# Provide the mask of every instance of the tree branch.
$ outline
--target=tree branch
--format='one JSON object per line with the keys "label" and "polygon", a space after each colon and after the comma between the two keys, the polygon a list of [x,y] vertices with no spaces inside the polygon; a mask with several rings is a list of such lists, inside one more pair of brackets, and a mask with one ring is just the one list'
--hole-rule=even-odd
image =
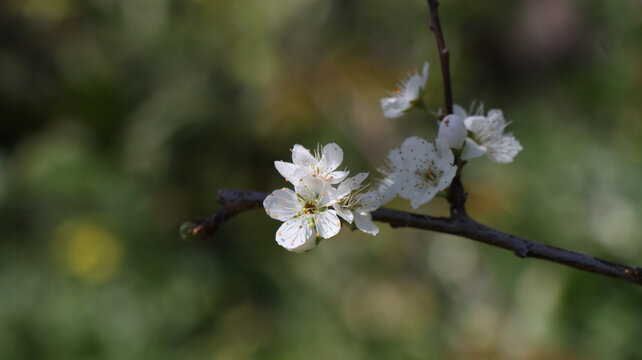
{"label": "tree branch", "polygon": [[444,89],[444,97],[446,114],[453,114],[453,102],[451,80],[449,66],[449,52],[446,46],[441,27],[438,12],[438,8],[439,4],[438,0],[426,0],[430,9],[430,13],[431,19],[428,25],[435,35],[440,58],[443,81]]}
{"label": "tree branch", "polygon": [[[408,227],[456,235],[493,246],[503,248],[511,251],[520,258],[537,258],[557,263],[584,271],[590,272],[642,285],[642,269],[612,262],[580,253],[548,245],[502,232],[479,223],[464,214],[456,217],[446,218],[436,217],[384,208],[381,208],[372,213],[373,220],[389,224],[393,227]],[[223,189],[218,191],[218,200],[222,207],[218,212],[210,217],[193,220],[193,226],[186,231],[193,236],[201,235],[206,236],[212,235],[220,226],[232,217],[248,210],[260,207],[268,193],[263,192]]]}

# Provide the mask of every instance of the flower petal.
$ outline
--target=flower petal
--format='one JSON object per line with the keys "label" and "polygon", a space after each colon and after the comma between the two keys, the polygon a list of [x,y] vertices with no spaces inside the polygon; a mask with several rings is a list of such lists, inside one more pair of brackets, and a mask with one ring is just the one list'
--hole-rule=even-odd
{"label": "flower petal", "polygon": [[286,221],[295,216],[299,209],[299,205],[297,202],[297,196],[295,192],[290,189],[284,188],[279,190],[274,191],[264,199],[263,205],[268,215],[274,219],[282,221]]}
{"label": "flower petal", "polygon": [[459,149],[463,146],[467,136],[467,131],[466,127],[463,122],[462,118],[455,115],[448,115],[441,121],[439,129],[438,138],[445,142],[449,147],[455,149]]}
{"label": "flower petal", "polygon": [[464,118],[464,123],[467,129],[472,132],[475,133],[479,132],[479,131],[488,127],[488,120],[486,117],[482,116],[470,116],[465,119]]}
{"label": "flower petal", "polygon": [[357,206],[357,211],[365,212],[369,212],[374,211],[380,207],[382,203],[382,198],[383,198],[382,194],[376,191],[370,191],[360,195],[357,200],[358,208]]}
{"label": "flower petal", "polygon": [[320,162],[319,167],[326,170],[328,172],[332,172],[342,163],[343,159],[343,152],[341,148],[335,143],[331,143],[324,146]]}
{"label": "flower petal", "polygon": [[351,172],[347,171],[334,171],[327,176],[327,182],[331,184],[337,184],[344,180],[349,174]]}
{"label": "flower petal", "polygon": [[438,192],[436,188],[434,187],[430,187],[421,192],[417,192],[414,196],[410,198],[411,208],[416,209],[420,206],[432,200],[437,193]]}
{"label": "flower petal", "polygon": [[275,161],[274,163],[277,170],[286,180],[291,181],[294,177],[296,169],[297,171],[297,167],[295,164],[287,162],[281,161]]}
{"label": "flower petal", "polygon": [[368,174],[367,172],[363,173],[360,173],[352,177],[345,180],[341,183],[337,189],[337,195],[341,198],[346,196],[359,187],[363,181],[367,178]]}
{"label": "flower petal", "polygon": [[457,116],[462,120],[467,118],[468,116],[468,115],[465,109],[459,105],[455,104],[453,106],[453,114]]}
{"label": "flower petal", "polygon": [[333,205],[333,208],[338,216],[339,216],[349,223],[351,224],[353,220],[353,212],[350,210],[337,204]]}
{"label": "flower petal", "polygon": [[354,215],[354,221],[357,228],[364,232],[375,235],[379,232],[378,226],[373,223],[371,214],[368,212],[359,212]]}
{"label": "flower petal", "polygon": [[329,238],[337,234],[341,227],[341,223],[334,210],[327,210],[317,215],[316,220],[316,228],[319,235],[320,236],[325,239]]}
{"label": "flower petal", "polygon": [[404,115],[406,111],[410,108],[410,103],[405,99],[401,98],[394,96],[396,97],[382,98],[381,101],[381,107],[385,117],[388,118],[398,118]]}
{"label": "flower petal", "polygon": [[298,167],[306,167],[312,165],[316,163],[316,159],[312,155],[308,149],[299,144],[295,144],[292,150],[292,157],[294,164]]}
{"label": "flower petal", "polygon": [[462,152],[461,156],[462,160],[468,160],[476,158],[481,156],[487,152],[487,148],[485,146],[477,144],[473,139],[467,138],[464,146]]}
{"label": "flower petal", "polygon": [[282,224],[280,228],[278,229],[275,237],[278,244],[290,251],[297,252],[302,252],[310,249],[316,246],[316,234],[313,226],[309,223],[307,218],[301,217],[302,218],[292,219]]}

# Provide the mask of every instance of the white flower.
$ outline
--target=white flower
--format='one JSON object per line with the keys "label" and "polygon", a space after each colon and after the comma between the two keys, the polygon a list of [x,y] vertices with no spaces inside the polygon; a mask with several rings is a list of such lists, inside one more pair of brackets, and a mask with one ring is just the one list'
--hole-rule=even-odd
{"label": "white flower", "polygon": [[405,112],[418,105],[424,92],[429,71],[429,66],[428,62],[424,62],[422,73],[420,76],[417,72],[408,75],[407,79],[401,81],[396,92],[390,93],[390,97],[381,99],[381,106],[385,117],[390,118],[397,118],[403,116]]}
{"label": "white flower", "polygon": [[276,232],[276,240],[278,244],[290,251],[301,252],[309,250],[315,247],[317,243],[316,238],[322,238],[326,239],[335,235],[339,232],[341,224],[335,210],[329,208],[336,200],[336,190],[328,183],[316,177],[309,176],[295,186],[295,191],[285,188],[274,191],[264,199],[263,205],[267,214],[273,218],[284,222]]}
{"label": "white flower", "polygon": [[330,143],[323,147],[322,151],[317,150],[314,157],[309,150],[302,146],[297,144],[292,149],[292,155],[293,163],[281,161],[275,161],[275,167],[286,180],[292,182],[295,186],[308,176],[319,178],[331,184],[335,184],[340,182],[347,177],[349,171],[335,171],[343,161],[343,151],[336,143]]}
{"label": "white flower", "polygon": [[467,135],[467,130],[462,117],[454,114],[451,114],[444,117],[441,122],[439,127],[438,138],[445,143],[452,149],[461,149],[464,145]]}
{"label": "white flower", "polygon": [[392,194],[397,194],[401,197],[410,200],[412,209],[428,202],[439,192],[447,188],[456,174],[457,167],[454,163],[454,155],[446,143],[439,139],[432,142],[416,137],[410,137],[405,140],[400,149],[394,149],[389,153],[387,161],[387,168],[382,171],[388,173],[389,179],[392,183],[383,197],[388,197]]}
{"label": "white flower", "polygon": [[502,111],[493,109],[489,111],[486,116],[481,115],[469,116],[464,119],[464,123],[466,127],[471,134],[466,140],[462,153],[462,160],[469,160],[481,156],[485,154],[492,161],[500,163],[507,163],[512,162],[515,156],[522,150],[522,146],[511,133],[504,134],[505,127],[508,125],[505,120]]}
{"label": "white flower", "polygon": [[349,223],[355,222],[356,227],[364,232],[374,235],[378,233],[379,229],[372,221],[372,217],[370,213],[381,206],[382,196],[378,191],[360,192],[363,180],[367,177],[368,173],[360,173],[353,177],[347,179],[340,184],[337,190],[337,200],[333,206],[337,214]]}

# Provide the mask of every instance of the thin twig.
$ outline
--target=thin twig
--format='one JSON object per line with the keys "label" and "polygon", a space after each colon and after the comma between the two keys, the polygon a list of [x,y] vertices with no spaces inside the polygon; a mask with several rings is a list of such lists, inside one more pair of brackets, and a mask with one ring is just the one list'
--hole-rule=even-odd
{"label": "thin twig", "polygon": [[[503,248],[511,251],[520,258],[537,258],[557,263],[584,271],[590,272],[642,285],[642,269],[612,262],[580,253],[548,245],[502,232],[479,223],[465,215],[454,218],[442,218],[384,208],[381,208],[372,213],[373,220],[389,224],[393,227],[405,227],[429,230],[456,235],[493,246]],[[218,199],[222,206],[221,210],[209,218],[195,220],[194,225],[189,232],[193,235],[200,235],[207,236],[211,235],[224,223],[232,217],[248,210],[260,207],[268,193],[262,192],[225,189],[218,191]]]}
{"label": "thin twig", "polygon": [[438,8],[439,4],[438,0],[427,0],[430,10],[431,19],[428,25],[435,35],[440,58],[443,81],[444,89],[444,97],[446,114],[453,114],[453,102],[451,81],[449,65],[449,52],[446,46],[440,23],[438,12]]}

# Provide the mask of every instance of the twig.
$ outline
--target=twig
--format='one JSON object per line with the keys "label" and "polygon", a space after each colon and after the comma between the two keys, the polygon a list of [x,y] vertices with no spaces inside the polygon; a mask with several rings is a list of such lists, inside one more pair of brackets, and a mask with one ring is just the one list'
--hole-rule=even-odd
{"label": "twig", "polygon": [[451,80],[449,66],[449,52],[446,46],[441,27],[438,12],[438,8],[439,4],[438,0],[427,0],[430,10],[431,19],[428,25],[435,35],[440,58],[443,81],[444,89],[444,97],[446,112],[448,114],[453,114],[453,102]]}
{"label": "twig", "polygon": [[[503,248],[511,251],[520,258],[537,258],[557,263],[584,271],[590,272],[642,285],[642,269],[612,262],[580,253],[548,245],[502,232],[479,223],[464,214],[457,217],[446,218],[436,217],[384,208],[381,208],[372,213],[373,220],[389,224],[393,227],[405,227],[429,230],[456,235],[493,246]],[[261,207],[263,201],[268,194],[264,192],[223,189],[218,191],[218,199],[222,206],[219,212],[208,218],[194,220],[194,226],[189,231],[193,236],[200,235],[207,236],[212,234],[231,217],[251,209]]]}

